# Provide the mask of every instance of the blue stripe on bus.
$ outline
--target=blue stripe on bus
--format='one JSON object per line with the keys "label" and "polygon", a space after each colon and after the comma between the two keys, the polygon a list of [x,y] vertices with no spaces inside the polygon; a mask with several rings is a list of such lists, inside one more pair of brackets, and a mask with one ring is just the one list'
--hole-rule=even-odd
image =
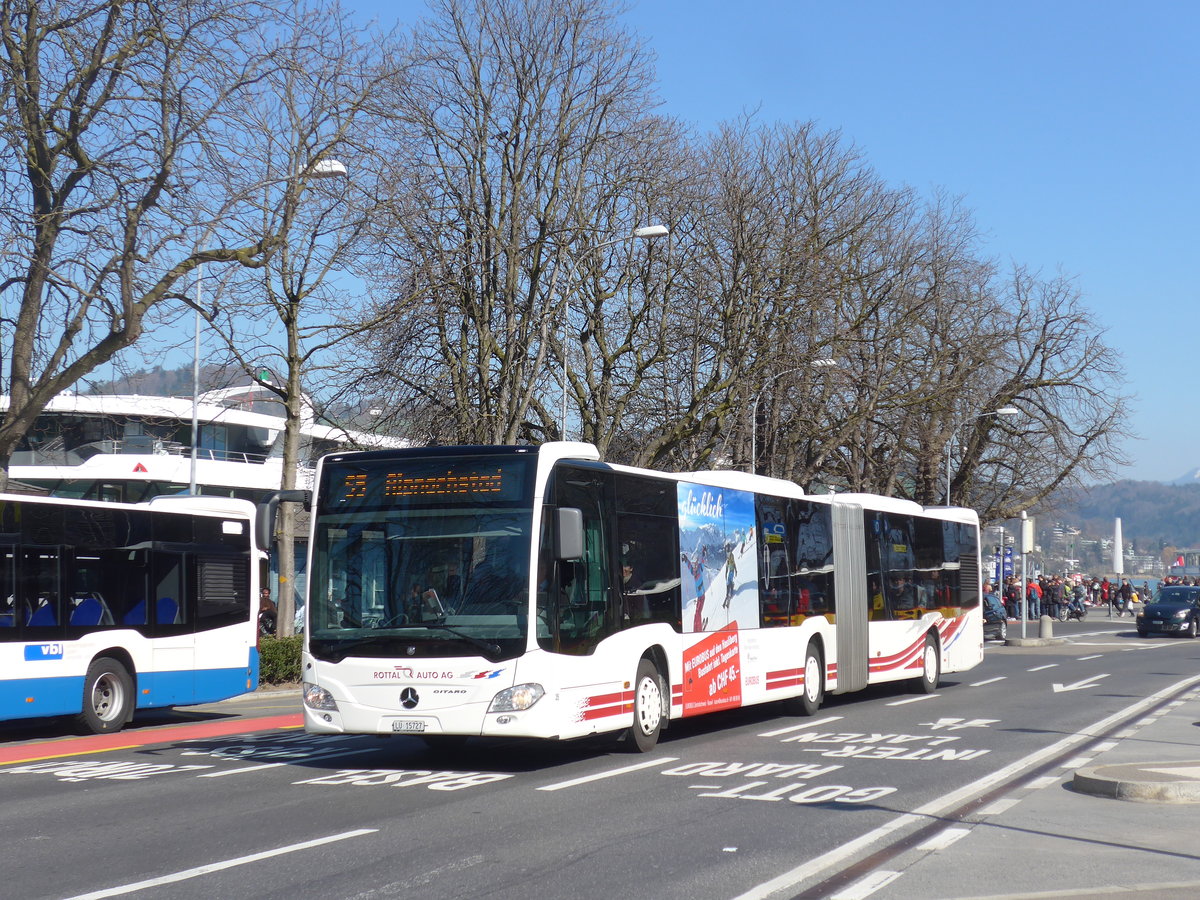
{"label": "blue stripe on bus", "polygon": [[[259,674],[258,649],[251,647],[247,666],[234,668],[141,673],[138,678],[137,693],[137,709],[215,702],[252,691],[257,687]],[[83,675],[45,678],[0,679],[0,720],[78,714],[81,710],[84,686]]]}

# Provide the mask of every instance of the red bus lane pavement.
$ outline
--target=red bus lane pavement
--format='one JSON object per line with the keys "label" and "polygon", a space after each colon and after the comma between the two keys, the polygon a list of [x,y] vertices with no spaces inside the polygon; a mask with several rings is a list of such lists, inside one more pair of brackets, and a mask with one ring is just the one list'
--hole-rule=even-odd
{"label": "red bus lane pavement", "polygon": [[10,765],[73,756],[137,748],[151,745],[283,729],[298,729],[304,725],[301,712],[271,716],[162,726],[107,734],[28,741],[19,744],[0,746],[0,765]]}

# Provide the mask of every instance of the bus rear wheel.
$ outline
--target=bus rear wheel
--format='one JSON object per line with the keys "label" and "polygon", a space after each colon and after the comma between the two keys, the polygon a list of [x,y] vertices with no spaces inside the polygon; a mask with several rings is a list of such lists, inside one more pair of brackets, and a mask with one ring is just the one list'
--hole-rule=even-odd
{"label": "bus rear wheel", "polygon": [[921,654],[922,674],[911,682],[917,693],[932,694],[937,690],[940,680],[940,654],[937,640],[931,635],[926,635],[924,646]]}
{"label": "bus rear wheel", "polygon": [[824,668],[821,654],[818,648],[810,643],[806,651],[803,673],[803,694],[786,701],[785,709],[793,715],[814,716],[823,702],[824,690]]}
{"label": "bus rear wheel", "polygon": [[650,752],[657,744],[662,730],[663,714],[663,696],[660,676],[656,666],[649,660],[644,658],[639,661],[634,687],[634,724],[629,731],[632,747],[638,752]]}
{"label": "bus rear wheel", "polygon": [[122,664],[110,658],[101,658],[93,661],[87,670],[84,683],[82,709],[76,720],[82,728],[96,734],[112,733],[120,730],[131,718],[134,700],[133,679]]}

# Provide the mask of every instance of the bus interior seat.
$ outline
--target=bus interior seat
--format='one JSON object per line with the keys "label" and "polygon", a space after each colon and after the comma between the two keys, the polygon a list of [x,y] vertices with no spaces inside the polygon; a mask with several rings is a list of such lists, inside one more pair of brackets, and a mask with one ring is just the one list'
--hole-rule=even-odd
{"label": "bus interior seat", "polygon": [[71,613],[69,625],[88,626],[113,625],[113,618],[105,602],[99,597],[92,595],[87,595],[78,601]]}
{"label": "bus interior seat", "polygon": [[145,600],[141,599],[125,613],[122,619],[122,623],[126,625],[138,625],[147,623],[146,604]]}
{"label": "bus interior seat", "polygon": [[176,601],[169,597],[162,597],[158,599],[156,607],[157,619],[157,624],[178,624],[179,607]]}
{"label": "bus interior seat", "polygon": [[53,604],[49,602],[43,601],[32,613],[28,618],[26,624],[31,627],[41,627],[57,625],[57,617]]}

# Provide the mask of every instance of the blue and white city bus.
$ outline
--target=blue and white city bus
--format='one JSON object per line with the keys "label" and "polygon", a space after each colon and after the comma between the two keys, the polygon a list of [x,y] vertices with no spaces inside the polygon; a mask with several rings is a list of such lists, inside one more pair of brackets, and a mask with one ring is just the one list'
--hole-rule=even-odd
{"label": "blue and white city bus", "polygon": [[260,561],[265,558],[254,544],[254,506],[247,501],[205,496],[162,497],[140,504],[83,501],[0,493],[0,719],[71,715],[87,730],[101,734],[120,730],[137,709],[211,702],[255,690],[258,678],[256,615]]}
{"label": "blue and white city bus", "polygon": [[623,735],[634,748],[648,751],[673,719],[777,700],[811,716],[827,692],[846,693],[880,682],[907,680],[920,691],[936,690],[941,673],[969,669],[983,659],[978,517],[968,508],[924,508],[910,501],[862,494],[808,495],[791,482],[728,471],[671,474],[603,463],[589,443],[550,443],[537,447],[459,447],[337,453],[320,461],[312,507],[306,633],[302,667],[305,728],[316,733],[409,733],[439,744],[475,735],[567,739],[605,732]]}

